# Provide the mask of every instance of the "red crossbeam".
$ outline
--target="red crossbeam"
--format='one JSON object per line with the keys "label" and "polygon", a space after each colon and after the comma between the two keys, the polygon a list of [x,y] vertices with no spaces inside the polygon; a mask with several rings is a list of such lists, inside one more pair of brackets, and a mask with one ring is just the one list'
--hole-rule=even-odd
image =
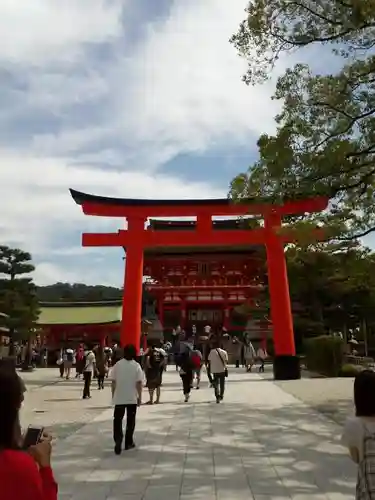
{"label": "red crossbeam", "polygon": [[148,218],[151,217],[194,217],[200,215],[223,216],[239,216],[248,214],[259,215],[264,215],[272,211],[279,213],[281,215],[288,215],[317,212],[324,210],[328,204],[328,199],[324,197],[320,197],[311,199],[285,202],[283,205],[259,204],[251,203],[236,203],[212,205],[208,206],[203,205],[181,206],[174,206],[166,205],[161,201],[159,206],[125,206],[118,204],[104,204],[96,202],[84,202],[82,205],[83,212],[87,215],[110,217],[131,217],[131,216]]}
{"label": "red crossbeam", "polygon": [[[208,231],[203,234],[196,231],[145,231],[139,235],[137,243],[144,248],[167,247],[194,247],[237,246],[260,245],[265,243],[266,235],[264,228],[259,228],[250,230],[216,230]],[[127,247],[133,244],[135,236],[130,232],[126,230],[121,230],[117,233],[84,233],[82,236],[82,244],[86,247],[114,246],[123,247]],[[284,244],[298,241],[298,231],[291,229],[281,233],[280,238]],[[318,240],[324,238],[324,231],[317,228],[314,232],[313,239]]]}
{"label": "red crossbeam", "polygon": [[147,285],[147,289],[150,291],[156,290],[167,291],[190,291],[193,293],[197,291],[214,291],[229,290],[234,293],[251,289],[261,289],[265,286],[260,284],[248,285],[186,285],[178,285],[174,286],[154,284],[152,285]]}

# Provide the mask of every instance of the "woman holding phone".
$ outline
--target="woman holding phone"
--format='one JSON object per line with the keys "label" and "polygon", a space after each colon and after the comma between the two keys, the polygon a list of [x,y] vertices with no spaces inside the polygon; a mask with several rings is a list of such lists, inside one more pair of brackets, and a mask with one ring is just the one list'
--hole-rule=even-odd
{"label": "woman holding phone", "polygon": [[22,403],[23,393],[21,381],[15,371],[8,367],[2,366],[0,372],[0,500],[57,500],[57,487],[51,467],[51,438],[45,434],[39,442],[32,445],[23,451],[23,440],[19,420],[19,411]]}

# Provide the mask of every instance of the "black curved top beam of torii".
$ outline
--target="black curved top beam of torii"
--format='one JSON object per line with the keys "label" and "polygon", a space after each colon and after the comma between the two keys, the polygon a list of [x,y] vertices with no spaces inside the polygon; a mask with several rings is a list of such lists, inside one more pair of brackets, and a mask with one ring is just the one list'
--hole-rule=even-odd
{"label": "black curved top beam of torii", "polygon": [[107,197],[84,193],[70,188],[71,195],[76,204],[81,205],[85,203],[96,203],[104,205],[129,206],[134,206],[151,207],[163,205],[168,206],[176,206],[180,207],[185,206],[187,207],[192,206],[206,206],[229,205],[234,203],[231,199],[227,198],[209,199],[179,199],[175,200],[169,199],[143,199],[125,198]]}

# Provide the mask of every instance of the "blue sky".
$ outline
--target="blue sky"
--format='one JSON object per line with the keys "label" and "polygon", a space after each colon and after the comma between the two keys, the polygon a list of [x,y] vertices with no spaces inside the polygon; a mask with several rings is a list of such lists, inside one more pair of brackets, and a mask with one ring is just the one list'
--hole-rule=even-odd
{"label": "blue sky", "polygon": [[[274,80],[259,87],[249,88],[240,80],[246,65],[227,41],[242,19],[247,0],[137,0],[37,0],[0,2],[0,30],[3,36],[0,51],[0,189],[2,208],[0,227],[4,244],[20,246],[32,253],[37,267],[35,277],[38,284],[69,281],[123,285],[123,263],[119,249],[81,249],[81,231],[118,230],[120,221],[85,218],[69,196],[68,187],[103,195],[150,198],[197,198],[226,196],[231,178],[248,167],[256,158],[256,141],[261,132],[273,132],[278,103],[271,101]],[[274,77],[294,61],[284,59],[276,70]]]}

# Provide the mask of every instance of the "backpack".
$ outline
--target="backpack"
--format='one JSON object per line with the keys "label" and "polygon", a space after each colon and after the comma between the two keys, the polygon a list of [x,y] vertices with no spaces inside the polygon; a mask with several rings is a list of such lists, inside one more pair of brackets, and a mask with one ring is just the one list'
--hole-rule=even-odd
{"label": "backpack", "polygon": [[[177,360],[177,365],[185,371],[196,370],[194,369],[200,368],[201,362],[199,355],[192,349],[190,348],[187,350],[185,350],[180,353],[179,354]],[[199,361],[197,365],[197,358],[199,358]]]}
{"label": "backpack", "polygon": [[162,362],[164,357],[160,351],[156,349],[153,349],[150,355],[149,361],[150,363],[150,367],[155,370],[159,368]]}
{"label": "backpack", "polygon": [[87,355],[92,351],[87,351],[87,353],[85,352],[82,358],[82,365],[84,369],[85,370],[87,366]]}
{"label": "backpack", "polygon": [[356,488],[356,500],[371,500],[375,499],[375,434],[369,432],[363,423],[364,434],[363,443],[363,458],[358,465],[358,472]]}
{"label": "backpack", "polygon": [[194,369],[200,369],[202,363],[202,359],[198,351],[192,351],[190,355],[192,366],[193,364]]}

